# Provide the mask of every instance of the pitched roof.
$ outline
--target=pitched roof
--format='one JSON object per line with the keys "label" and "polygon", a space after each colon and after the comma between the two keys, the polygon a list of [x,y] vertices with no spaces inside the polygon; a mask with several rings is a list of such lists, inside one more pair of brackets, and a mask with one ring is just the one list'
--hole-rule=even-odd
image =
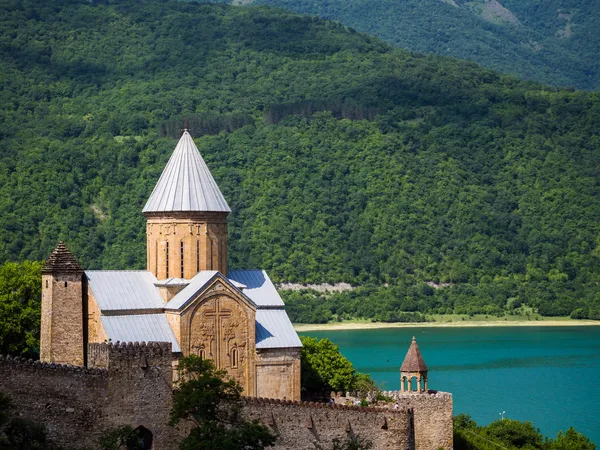
{"label": "pitched roof", "polygon": [[428,370],[418,346],[416,342],[416,339],[413,335],[412,341],[403,363],[400,370],[403,372],[425,372]]}
{"label": "pitched roof", "polygon": [[191,300],[198,292],[204,288],[207,283],[213,279],[219,272],[215,271],[200,271],[190,280],[188,285],[180,291],[168,302],[163,306],[168,310],[176,310],[181,308]]}
{"label": "pitched roof", "polygon": [[114,316],[105,316],[101,315],[100,319],[109,339],[114,342],[170,342],[172,345],[172,352],[181,352],[179,344],[171,328],[165,315],[161,314],[124,315]]}
{"label": "pitched roof", "polygon": [[258,309],[256,312],[256,349],[277,348],[299,348],[303,346],[285,310],[281,309]]}
{"label": "pitched roof", "polygon": [[185,130],[146,204],[142,212],[183,212],[187,211],[204,212],[232,212],[198,150],[190,134]]}
{"label": "pitched roof", "polygon": [[60,241],[45,262],[42,268],[42,273],[82,273],[83,270],[73,255],[66,246],[63,241]]}
{"label": "pitched roof", "polygon": [[275,287],[264,270],[229,270],[228,275],[230,280],[244,286],[236,286],[247,296],[259,307],[283,307],[284,303],[278,293]]}
{"label": "pitched roof", "polygon": [[154,284],[157,280],[151,271],[86,271],[85,273],[94,297],[101,311],[105,314],[109,311],[140,310],[150,310],[154,309],[161,310],[164,306],[164,302],[160,295],[158,290]]}

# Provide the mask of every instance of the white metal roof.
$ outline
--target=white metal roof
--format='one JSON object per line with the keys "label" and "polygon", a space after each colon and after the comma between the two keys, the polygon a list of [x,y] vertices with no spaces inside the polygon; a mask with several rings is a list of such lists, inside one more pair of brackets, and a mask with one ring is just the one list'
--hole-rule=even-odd
{"label": "white metal roof", "polygon": [[170,342],[172,345],[172,352],[181,352],[179,344],[164,314],[143,314],[139,315],[99,316],[109,339],[113,342],[119,341],[124,342]]}
{"label": "white metal roof", "polygon": [[143,209],[143,212],[201,211],[206,212],[232,212],[198,150],[190,134],[185,130],[160,177],[152,193]]}
{"label": "white metal roof", "polygon": [[264,270],[254,269],[252,270],[233,270],[229,271],[228,276],[231,280],[246,286],[241,291],[246,295],[259,307],[282,307],[284,304],[275,287]]}
{"label": "white metal roof", "polygon": [[99,307],[102,312],[118,310],[153,309],[162,309],[165,304],[154,284],[157,280],[151,271],[85,271],[89,285]]}
{"label": "white metal roof", "polygon": [[215,276],[220,272],[215,271],[200,271],[190,280],[188,285],[173,297],[164,307],[167,309],[174,310],[179,309],[187,303],[191,299]]}
{"label": "white metal roof", "polygon": [[279,348],[295,348],[302,347],[301,342],[286,312],[282,309],[258,309],[256,312],[256,349]]}

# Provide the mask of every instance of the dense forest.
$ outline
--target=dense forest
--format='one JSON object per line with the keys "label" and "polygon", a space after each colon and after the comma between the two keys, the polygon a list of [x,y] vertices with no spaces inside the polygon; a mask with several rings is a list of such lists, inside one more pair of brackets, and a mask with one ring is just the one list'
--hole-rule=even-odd
{"label": "dense forest", "polygon": [[472,61],[492,69],[557,86],[570,86],[582,89],[600,89],[600,67],[597,60],[600,50],[600,3],[596,1],[564,0],[335,0],[213,0],[211,1],[244,5],[269,5],[300,13],[315,15],[325,19],[336,20],[359,31],[379,37],[392,44],[412,51],[451,56]]}
{"label": "dense forest", "polygon": [[[59,239],[64,239],[85,268],[136,269],[145,268],[145,224],[141,210],[174,147],[186,115],[197,144],[233,211],[229,220],[230,268],[266,268],[275,281],[314,282],[347,282],[364,287],[323,302],[309,298],[293,308],[324,305],[333,314],[393,320],[430,312],[496,312],[528,304],[546,315],[600,316],[600,136],[600,94],[557,89],[507,76],[455,59],[409,53],[333,22],[268,8],[158,1],[12,0],[0,2],[0,262],[45,259]],[[444,288],[433,289],[427,283],[446,283]],[[372,303],[370,312],[361,309],[363,304]]]}

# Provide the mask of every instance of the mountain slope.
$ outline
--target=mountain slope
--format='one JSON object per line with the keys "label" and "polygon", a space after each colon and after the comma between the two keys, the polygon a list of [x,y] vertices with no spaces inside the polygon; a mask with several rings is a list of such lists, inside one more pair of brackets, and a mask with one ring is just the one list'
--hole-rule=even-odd
{"label": "mountain slope", "polygon": [[222,0],[226,3],[241,4],[260,4],[281,7],[288,10],[339,21],[360,31],[379,37],[392,44],[413,51],[430,53],[470,60],[492,69],[557,86],[569,86],[585,89],[600,89],[600,69],[598,58],[600,51],[600,4],[597,0],[586,2],[571,0],[469,0],[325,0],[316,2],[307,0]]}
{"label": "mountain slope", "polygon": [[[389,284],[421,287],[428,281],[454,283],[453,289],[428,297],[427,307],[442,311],[460,301],[499,306],[527,302],[553,314],[568,314],[576,308],[600,308],[597,284],[600,280],[600,140],[600,100],[597,93],[568,92],[516,80],[454,59],[409,54],[334,23],[271,9],[156,1],[122,1],[93,5],[83,0],[27,1],[0,4],[0,261],[45,258],[59,238],[64,239],[86,268],[143,268],[145,264],[145,226],[141,210],[169,156],[186,114],[201,152],[233,211],[230,220],[230,266],[266,268],[276,280]],[[402,308],[411,295],[390,296],[391,308]],[[431,290],[424,286],[418,295],[428,296]]]}

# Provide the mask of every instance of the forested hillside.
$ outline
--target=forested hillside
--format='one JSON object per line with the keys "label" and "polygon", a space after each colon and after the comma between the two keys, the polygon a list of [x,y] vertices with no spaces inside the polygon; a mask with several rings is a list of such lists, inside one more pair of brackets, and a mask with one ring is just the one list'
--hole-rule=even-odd
{"label": "forested hillside", "polygon": [[[92,4],[84,0],[12,0],[0,4],[0,261],[42,260],[62,238],[86,268],[145,268],[145,223],[141,210],[175,145],[184,116],[188,116],[197,143],[231,207],[229,242],[231,268],[262,267],[277,281],[338,282],[388,287],[382,294],[366,293],[386,321],[401,311],[444,312],[470,305],[486,312],[527,303],[550,315],[565,315],[580,308],[581,316],[600,315],[600,136],[600,95],[559,90],[505,76],[459,60],[407,53],[335,23],[261,7],[248,8],[169,1],[114,1]],[[352,297],[354,315],[360,315],[361,298]],[[427,281],[450,283],[450,287],[434,290]]]}
{"label": "forested hillside", "polygon": [[600,2],[573,0],[362,0],[215,0],[235,4],[262,4],[281,7],[288,10],[340,21],[345,25],[381,38],[392,44],[412,51],[425,52],[471,60],[489,68],[557,86],[569,86],[585,89],[600,89],[600,68],[598,58],[600,54]]}

